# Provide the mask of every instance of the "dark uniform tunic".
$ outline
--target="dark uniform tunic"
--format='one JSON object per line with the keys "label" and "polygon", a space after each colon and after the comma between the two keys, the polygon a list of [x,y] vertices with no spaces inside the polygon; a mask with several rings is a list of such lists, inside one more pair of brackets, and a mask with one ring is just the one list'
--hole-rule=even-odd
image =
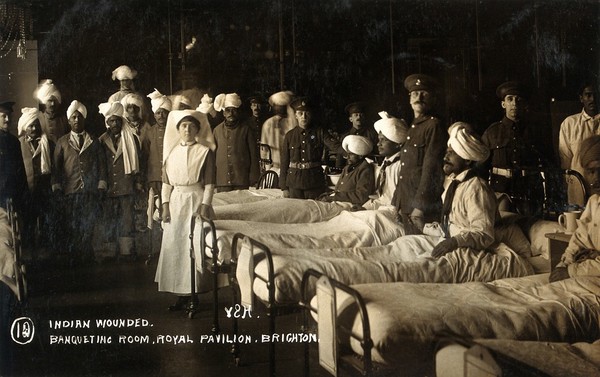
{"label": "dark uniform tunic", "polygon": [[[484,165],[485,173],[489,174],[490,184],[496,192],[508,193],[515,200],[524,202],[519,205],[539,206],[543,193],[539,171],[546,163],[545,159],[540,152],[540,148],[533,141],[530,128],[524,124],[514,122],[505,116],[501,121],[492,124],[483,134],[482,140],[492,153]],[[533,215],[532,210],[535,212],[539,210],[534,208],[518,208],[521,212],[526,211],[528,215]],[[536,203],[525,203],[532,201]]]}
{"label": "dark uniform tunic", "polygon": [[281,150],[280,188],[283,190],[290,190],[290,195],[293,190],[314,190],[324,192],[326,188],[326,181],[324,172],[321,166],[322,162],[323,151],[326,145],[333,151],[335,147],[331,139],[325,136],[325,132],[320,128],[315,127],[307,129],[304,129],[298,126],[289,131],[284,138]]}
{"label": "dark uniform tunic", "polygon": [[19,141],[15,136],[7,132],[0,130],[0,207],[6,208],[6,203],[7,199],[12,198],[17,208],[22,205],[23,196],[28,190],[26,174]]}
{"label": "dark uniform tunic", "polygon": [[338,201],[349,202],[354,204],[361,205],[368,201],[369,197],[375,190],[375,182],[374,167],[367,161],[363,159],[356,164],[345,166],[342,172],[339,180],[335,188],[334,194],[327,199],[333,201]]}
{"label": "dark uniform tunic", "polygon": [[400,158],[402,166],[398,185],[391,203],[408,216],[416,207],[424,212],[425,221],[438,221],[440,216],[444,174],[442,169],[444,156],[447,146],[447,133],[437,118],[430,116],[421,116],[413,121],[407,133],[407,140],[400,152]]}
{"label": "dark uniform tunic", "polygon": [[257,182],[259,174],[258,149],[256,145],[256,136],[247,121],[238,121],[234,126],[227,126],[225,122],[218,125],[213,132],[217,148],[216,151],[216,184],[217,188],[231,188],[236,189],[247,188]]}

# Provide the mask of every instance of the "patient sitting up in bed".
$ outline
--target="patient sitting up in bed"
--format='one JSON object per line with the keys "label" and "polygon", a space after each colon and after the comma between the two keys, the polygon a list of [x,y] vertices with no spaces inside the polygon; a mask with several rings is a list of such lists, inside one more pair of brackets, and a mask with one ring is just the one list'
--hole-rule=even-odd
{"label": "patient sitting up in bed", "polygon": [[476,162],[485,161],[489,155],[489,149],[469,130],[470,126],[460,121],[452,125],[449,130],[450,134],[447,151],[444,158],[443,170],[450,180],[442,196],[443,202],[441,224],[426,225],[426,233],[443,236],[445,239],[437,244],[432,251],[432,257],[439,257],[458,248],[468,248],[476,250],[486,250],[494,241],[494,229],[497,207],[495,195],[487,183],[482,179],[476,176],[473,167]]}
{"label": "patient sitting up in bed", "polygon": [[378,209],[381,207],[392,207],[391,201],[397,186],[400,175],[401,164],[400,159],[400,151],[406,140],[408,127],[403,120],[393,117],[382,111],[378,114],[383,118],[374,123],[374,127],[378,134],[378,142],[377,146],[379,155],[385,157],[379,169],[375,183],[376,193],[367,201],[362,206],[355,206],[353,210],[360,210],[364,209],[371,210]]}
{"label": "patient sitting up in bed", "polygon": [[372,142],[366,137],[355,135],[347,135],[342,142],[342,147],[347,154],[347,164],[344,168],[333,192],[323,194],[319,199],[323,201],[331,202],[335,201],[344,202],[360,205],[366,202],[374,190],[375,179],[373,166],[364,158],[370,154],[373,148]]}
{"label": "patient sitting up in bed", "polygon": [[600,135],[595,135],[583,141],[580,148],[580,157],[581,165],[584,169],[584,177],[591,196],[588,201],[584,211],[578,221],[578,226],[571,238],[569,244],[556,268],[551,272],[550,277],[551,282],[578,276],[600,276],[600,230],[599,226],[600,222]]}

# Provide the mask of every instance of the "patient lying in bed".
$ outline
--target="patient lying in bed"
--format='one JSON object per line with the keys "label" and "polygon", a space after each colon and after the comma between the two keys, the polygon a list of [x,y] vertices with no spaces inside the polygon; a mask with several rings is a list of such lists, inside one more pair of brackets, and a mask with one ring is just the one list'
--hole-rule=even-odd
{"label": "patient lying in bed", "polygon": [[[339,242],[347,242],[346,247],[341,245],[318,248],[318,244],[297,244],[281,242],[273,242],[256,229],[236,229],[252,238],[256,236],[271,249],[274,256],[276,296],[277,302],[298,302],[300,298],[300,284],[303,273],[311,268],[347,284],[406,281],[413,282],[457,283],[471,281],[487,281],[508,277],[517,277],[532,274],[533,270],[528,261],[517,254],[524,251],[513,246],[510,239],[496,236],[495,221],[497,214],[495,194],[484,180],[475,176],[471,168],[473,161],[484,160],[489,152],[485,146],[461,128],[455,128],[449,142],[449,146],[444,161],[444,169],[452,180],[444,194],[444,215],[441,222],[427,226],[425,235],[398,237],[388,242],[382,236],[379,243],[356,242],[350,245],[354,232],[344,233]],[[254,284],[254,292],[264,300],[267,292],[265,284],[257,280]],[[257,273],[265,277],[268,270],[267,261],[255,261]],[[375,213],[380,211],[363,211],[352,215]],[[244,267],[239,271],[248,271]],[[379,228],[388,231],[384,226]]]}

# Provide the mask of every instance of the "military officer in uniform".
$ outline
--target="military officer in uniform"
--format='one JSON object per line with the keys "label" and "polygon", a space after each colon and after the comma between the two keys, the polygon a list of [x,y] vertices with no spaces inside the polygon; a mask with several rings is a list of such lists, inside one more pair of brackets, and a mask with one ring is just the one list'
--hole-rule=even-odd
{"label": "military officer in uniform", "polygon": [[307,97],[301,97],[294,100],[290,105],[294,110],[298,125],[287,133],[284,138],[281,149],[281,165],[280,184],[284,197],[307,199],[316,199],[327,190],[325,175],[322,166],[323,149],[327,146],[333,151],[335,147],[331,139],[327,137],[324,131],[313,122],[312,106]]}
{"label": "military officer in uniform", "polygon": [[484,173],[489,173],[489,180],[494,191],[509,194],[517,211],[525,215],[533,215],[541,210],[543,191],[541,184],[540,170],[545,164],[545,160],[538,147],[533,141],[531,127],[523,120],[527,110],[527,90],[524,85],[516,81],[509,81],[498,86],[496,93],[505,112],[503,119],[489,126],[482,136],[482,141],[491,151],[491,155],[483,166]]}
{"label": "military officer in uniform", "polygon": [[345,110],[348,114],[352,127],[340,136],[340,146],[337,150],[336,167],[343,168],[346,164],[345,159],[346,155],[341,145],[341,140],[342,142],[347,135],[354,135],[366,137],[374,145],[376,145],[378,141],[378,134],[375,130],[372,125],[368,124],[365,117],[365,104],[361,102],[355,102],[348,104],[345,108]]}
{"label": "military officer in uniform", "polygon": [[435,101],[436,79],[423,74],[412,74],[405,79],[404,84],[410,95],[410,104],[413,110],[414,118],[408,130],[404,147],[400,150],[401,171],[397,187],[392,202],[398,210],[403,222],[410,233],[422,231],[425,222],[435,221],[439,219],[441,208],[441,194],[443,190],[443,174],[442,164],[447,142],[447,132],[441,124],[439,119],[431,115]]}
{"label": "military officer in uniform", "polygon": [[17,208],[23,204],[24,195],[28,191],[26,172],[23,161],[19,140],[9,132],[9,122],[13,109],[14,102],[0,102],[0,207],[6,208],[7,200],[13,199]]}

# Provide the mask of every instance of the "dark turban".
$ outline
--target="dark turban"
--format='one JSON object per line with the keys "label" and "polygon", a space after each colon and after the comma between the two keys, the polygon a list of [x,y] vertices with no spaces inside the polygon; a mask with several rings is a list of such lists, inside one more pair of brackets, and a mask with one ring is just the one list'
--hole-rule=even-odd
{"label": "dark turban", "polygon": [[588,138],[584,140],[581,144],[580,149],[580,158],[581,166],[585,168],[590,162],[596,161],[600,161],[600,135],[596,135]]}

